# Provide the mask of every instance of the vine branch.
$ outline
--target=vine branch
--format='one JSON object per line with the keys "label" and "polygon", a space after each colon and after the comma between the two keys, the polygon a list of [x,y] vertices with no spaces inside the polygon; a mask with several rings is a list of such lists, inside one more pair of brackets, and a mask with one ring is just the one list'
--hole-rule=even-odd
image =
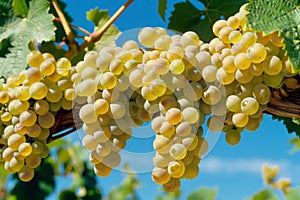
{"label": "vine branch", "polygon": [[112,17],[102,26],[100,30],[96,31],[89,35],[90,36],[85,37],[85,40],[83,44],[82,44],[78,47],[78,51],[80,52],[85,49],[85,48],[89,46],[97,41],[99,41],[103,35],[107,30],[121,14],[130,6],[130,4],[134,2],[134,0],[128,0],[124,5],[120,7]]}
{"label": "vine branch", "polygon": [[[91,33],[85,29],[81,27],[75,25],[71,23],[67,23],[70,24],[68,25],[77,29],[83,33],[87,35],[90,35]],[[60,23],[62,23],[62,22],[60,18],[55,17],[54,20]]]}

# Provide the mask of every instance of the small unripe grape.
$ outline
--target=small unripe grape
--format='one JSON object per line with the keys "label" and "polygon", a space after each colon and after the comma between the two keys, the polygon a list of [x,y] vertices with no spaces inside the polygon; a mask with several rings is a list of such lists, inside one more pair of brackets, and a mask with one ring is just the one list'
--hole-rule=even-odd
{"label": "small unripe grape", "polygon": [[170,153],[171,157],[175,159],[175,160],[179,160],[183,159],[186,155],[187,151],[186,147],[182,144],[174,144],[170,149]]}
{"label": "small unripe grape", "polygon": [[172,108],[168,110],[166,114],[166,119],[170,124],[175,125],[176,125],[181,122],[182,118],[182,114],[180,110],[177,108]]}
{"label": "small unripe grape", "polygon": [[170,180],[171,176],[169,174],[167,169],[165,168],[155,167],[152,171],[152,179],[155,183],[160,184],[164,184],[168,182]]}
{"label": "small unripe grape", "polygon": [[235,113],[232,117],[232,121],[235,126],[240,127],[245,127],[248,122],[249,117],[248,116],[247,114],[243,113]]}
{"label": "small unripe grape", "polygon": [[171,161],[168,165],[168,172],[171,176],[171,177],[175,178],[179,178],[184,174],[185,170],[185,166],[183,162],[178,160],[174,161]]}
{"label": "small unripe grape", "polygon": [[94,166],[94,171],[97,176],[101,177],[105,177],[109,175],[111,173],[112,169],[112,168],[102,163],[99,163]]}
{"label": "small unripe grape", "polygon": [[26,182],[28,182],[33,179],[34,175],[34,169],[26,165],[24,165],[20,170],[18,173],[18,177],[19,177],[21,181]]}

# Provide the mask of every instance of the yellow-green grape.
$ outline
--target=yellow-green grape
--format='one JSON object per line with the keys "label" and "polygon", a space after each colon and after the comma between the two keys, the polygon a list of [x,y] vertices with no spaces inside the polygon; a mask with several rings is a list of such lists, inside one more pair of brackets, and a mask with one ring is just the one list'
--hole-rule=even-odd
{"label": "yellow-green grape", "polygon": [[170,63],[170,69],[171,73],[176,74],[181,74],[185,69],[185,65],[182,60],[176,59],[174,60]]}
{"label": "yellow-green grape", "polygon": [[157,39],[154,44],[154,47],[155,49],[164,51],[168,50],[170,45],[172,42],[172,40],[170,36],[168,35],[162,35],[158,38]]}
{"label": "yellow-green grape", "polygon": [[110,90],[104,89],[102,92],[102,98],[106,100],[106,101],[110,103],[113,102],[118,101],[120,97],[120,92],[116,90],[112,90],[114,89]]}
{"label": "yellow-green grape", "polygon": [[[158,58],[157,60],[153,61],[149,61],[146,63],[151,65],[148,65],[150,68],[152,65],[153,71],[154,72],[156,73],[154,74],[160,75],[164,75],[168,73],[170,68],[170,64],[168,60],[163,58]],[[150,72],[145,68],[144,68],[145,72]],[[147,68],[147,64],[146,66]]]}
{"label": "yellow-green grape", "polygon": [[241,44],[242,42],[243,46],[248,47],[254,43],[256,42],[256,38],[254,33],[252,32],[245,32],[242,37]]}
{"label": "yellow-green grape", "polygon": [[173,144],[170,149],[170,154],[172,158],[176,160],[180,160],[184,158],[186,155],[187,151],[186,147],[182,144],[178,143],[180,144]]}
{"label": "yellow-green grape", "polygon": [[41,63],[40,68],[41,73],[46,76],[50,76],[51,75],[55,72],[56,68],[56,63],[54,59],[53,58],[49,58],[47,59],[46,59]]}
{"label": "yellow-green grape", "polygon": [[243,70],[239,69],[238,69],[235,74],[235,79],[240,83],[245,84],[250,82],[253,78],[253,76],[250,69]]}
{"label": "yellow-green grape", "polygon": [[8,103],[9,99],[9,94],[8,96],[7,92],[0,91],[0,102],[1,104],[5,104]]}
{"label": "yellow-green grape", "polygon": [[41,127],[37,124],[35,124],[32,126],[27,128],[27,134],[29,137],[36,138],[40,135],[42,130],[41,131]]}
{"label": "yellow-green grape", "polygon": [[104,99],[97,99],[94,103],[94,108],[95,112],[97,115],[101,115],[107,113],[109,109],[109,105],[107,101]]}
{"label": "yellow-green grape", "polygon": [[56,63],[56,72],[61,75],[63,76],[67,76],[71,67],[72,66],[70,61],[66,58],[62,57],[63,58],[59,58]]}
{"label": "yellow-green grape", "polygon": [[31,67],[39,68],[41,63],[42,63],[44,59],[42,55],[39,51],[34,50],[30,52],[27,56],[27,64]]}
{"label": "yellow-green grape", "polygon": [[116,102],[111,103],[109,106],[109,113],[112,118],[113,116],[113,119],[120,119],[124,116],[126,112],[126,108],[124,104],[121,102],[116,101]]}
{"label": "yellow-green grape", "polygon": [[237,127],[245,127],[247,125],[249,118],[249,116],[245,113],[239,112],[241,113],[237,113],[233,114],[232,119],[233,124]]}
{"label": "yellow-green grape", "polygon": [[239,132],[232,130],[228,132],[227,132],[225,136],[225,139],[228,144],[232,145],[236,145],[240,142],[241,138],[241,134]]}
{"label": "yellow-green grape", "polygon": [[249,119],[247,125],[246,124],[245,128],[247,131],[251,131],[253,132],[257,130],[259,128],[260,124],[260,119],[258,118],[249,117]]}
{"label": "yellow-green grape", "polygon": [[74,104],[72,101],[67,100],[63,97],[61,100],[61,108],[65,110],[71,110],[73,108]]}
{"label": "yellow-green grape", "polygon": [[86,123],[92,123],[96,121],[97,119],[97,115],[95,111],[94,106],[93,104],[87,104],[83,106],[82,106],[79,112],[79,116],[82,121]]}
{"label": "yellow-green grape", "polygon": [[133,40],[129,40],[125,42],[122,46],[122,48],[128,50],[135,49],[139,49],[139,46],[137,42]]}
{"label": "yellow-green grape", "polygon": [[241,41],[242,37],[242,33],[240,31],[234,30],[231,32],[230,33],[228,37],[229,42],[232,43],[236,43]]}
{"label": "yellow-green grape", "polygon": [[234,62],[235,58],[235,56],[231,55],[230,55],[226,57],[222,60],[222,68],[223,68],[225,72],[230,73],[234,73],[237,69],[237,67]]}
{"label": "yellow-green grape", "polygon": [[31,168],[37,168],[41,163],[41,156],[37,154],[30,154],[29,156],[25,158],[26,165]]}
{"label": "yellow-green grape", "polygon": [[39,100],[35,102],[33,106],[34,112],[39,115],[44,115],[48,113],[49,109],[49,105],[47,101],[43,100]]}
{"label": "yellow-green grape", "polygon": [[195,82],[199,81],[200,79],[201,81],[202,76],[200,70],[194,67],[188,70],[188,75],[186,76],[188,76],[190,81]]}
{"label": "yellow-green grape", "polygon": [[53,114],[50,112],[46,113],[48,114],[43,115],[39,115],[38,118],[38,122],[41,127],[47,129],[51,128],[55,123],[55,118],[54,114]]}
{"label": "yellow-green grape", "polygon": [[159,103],[159,107],[162,113],[164,113],[170,109],[171,108],[175,108],[177,107],[177,103],[175,98],[172,96],[164,96],[160,99]]}
{"label": "yellow-green grape", "polygon": [[231,95],[227,97],[226,102],[226,106],[229,111],[234,112],[240,112],[241,110],[241,99],[236,95]]}
{"label": "yellow-green grape", "polygon": [[188,31],[186,32],[181,36],[180,40],[181,44],[185,47],[186,46],[192,45],[194,46],[198,46],[200,41],[199,36],[194,32],[192,31]]}
{"label": "yellow-green grape", "polygon": [[40,69],[34,68],[30,68],[26,70],[26,77],[28,82],[31,83],[39,82],[42,78],[42,75],[40,71],[38,70]]}
{"label": "yellow-green grape", "polygon": [[24,126],[29,127],[33,126],[36,122],[37,121],[37,117],[35,113],[31,110],[27,110],[27,111],[22,112],[19,117],[20,121],[20,123]]}
{"label": "yellow-green grape", "polygon": [[5,112],[1,114],[1,121],[4,122],[9,122],[12,118],[12,117],[11,113],[7,112]]}
{"label": "yellow-green grape", "polygon": [[97,64],[96,63],[98,56],[99,58],[99,53],[96,51],[90,51],[88,52],[84,55],[84,59],[83,59],[86,65],[86,66],[90,66],[96,68]]}
{"label": "yellow-green grape", "polygon": [[40,155],[44,149],[45,148],[46,148],[44,144],[41,142],[37,140],[36,140],[31,144],[32,150],[32,154],[35,154]]}
{"label": "yellow-green grape", "polygon": [[37,82],[33,84],[30,87],[30,95],[33,99],[38,100],[40,100],[44,98],[45,97],[46,97],[48,91],[47,87],[44,83],[40,82]]}
{"label": "yellow-green grape", "polygon": [[216,75],[218,68],[216,66],[212,65],[207,65],[209,66],[205,66],[202,71],[202,78],[207,82],[214,82],[216,79]]}
{"label": "yellow-green grape", "polygon": [[14,125],[14,132],[18,133],[22,135],[25,135],[27,131],[27,127],[23,126],[19,121],[18,123]]}
{"label": "yellow-green grape", "polygon": [[50,130],[48,129],[44,129],[43,127],[40,135],[39,135],[37,139],[41,140],[45,140],[44,141],[48,138],[50,134]]}
{"label": "yellow-green grape", "polygon": [[63,95],[62,91],[60,89],[57,85],[53,84],[49,86],[48,87],[48,91],[46,95],[47,102],[48,101],[53,103],[58,102],[61,100],[61,99]]}
{"label": "yellow-green grape", "polygon": [[180,180],[179,178],[171,178],[167,183],[163,184],[163,187],[166,192],[175,192],[179,190],[181,185]]}
{"label": "yellow-green grape", "polygon": [[240,42],[233,44],[231,48],[231,54],[235,56],[239,54],[240,53],[245,53],[247,51],[247,47],[246,47]]}
{"label": "yellow-green grape", "polygon": [[171,44],[168,51],[167,52],[167,59],[171,61],[177,59],[182,59],[184,56],[184,51],[181,46],[178,46],[174,44]]}
{"label": "yellow-green grape", "polygon": [[240,25],[240,21],[238,17],[236,16],[230,16],[227,20],[227,25],[233,28],[234,29],[238,29]]}
{"label": "yellow-green grape", "polygon": [[168,165],[168,172],[171,176],[171,177],[175,178],[179,178],[184,174],[185,170],[185,166],[183,162],[179,160],[175,160],[177,161],[171,161]]}
{"label": "yellow-green grape", "polygon": [[103,164],[104,164],[112,168],[113,168],[117,167],[120,163],[121,162],[121,158],[119,153],[114,151],[111,151],[111,153],[103,158]]}
{"label": "yellow-green grape", "polygon": [[110,143],[106,142],[104,143],[99,143],[96,147],[96,151],[99,156],[104,157],[110,154],[112,150],[112,145]]}
{"label": "yellow-green grape", "polygon": [[283,79],[283,77],[280,73],[276,75],[271,75],[264,73],[263,76],[264,83],[268,86],[273,88],[277,88],[280,87]]}
{"label": "yellow-green grape", "polygon": [[101,177],[105,177],[109,175],[111,173],[112,169],[112,168],[102,163],[97,163],[99,164],[95,164],[94,167],[94,171],[97,176]]}
{"label": "yellow-green grape", "polygon": [[249,47],[248,47],[247,51],[247,55],[249,59],[252,63],[261,63],[265,59],[267,55],[267,51],[265,47],[263,47],[265,46],[259,43],[255,43],[253,44]]}
{"label": "yellow-green grape", "polygon": [[63,76],[59,74],[55,71],[54,73],[47,77],[47,80],[49,80],[54,83],[55,83]]}
{"label": "yellow-green grape", "polygon": [[250,66],[250,70],[253,76],[257,76],[255,77],[261,76],[264,70],[263,69],[263,64],[261,63],[255,63],[257,64],[253,64]]}
{"label": "yellow-green grape", "polygon": [[147,47],[153,47],[155,42],[159,37],[160,36],[154,28],[148,27],[146,27],[144,28],[139,31],[138,38],[139,42],[143,45]]}
{"label": "yellow-green grape", "polygon": [[170,179],[171,177],[166,168],[154,167],[154,169],[152,171],[152,179],[155,183],[159,184],[163,184],[167,183]]}
{"label": "yellow-green grape", "polygon": [[25,157],[29,156],[31,154],[32,150],[32,145],[31,147],[30,143],[27,143],[25,142],[21,144],[20,145],[18,148],[18,152],[21,153],[19,154]]}
{"label": "yellow-green grape", "polygon": [[10,147],[6,147],[2,152],[2,156],[3,160],[9,162],[12,158],[14,154],[15,151]]}
{"label": "yellow-green grape", "polygon": [[86,67],[82,70],[81,76],[82,80],[91,79],[95,79],[95,78],[98,74],[98,70],[92,67],[88,67],[90,66]]}
{"label": "yellow-green grape", "polygon": [[252,115],[256,113],[257,112],[259,108],[259,104],[257,100],[255,98],[251,97],[248,97],[244,98],[241,102],[241,110],[244,114],[245,113],[249,115]]}
{"label": "yellow-green grape", "polygon": [[190,134],[190,135],[183,137],[181,142],[185,147],[188,151],[193,151],[195,148],[196,150],[196,148],[198,144],[198,137],[194,134]]}
{"label": "yellow-green grape", "polygon": [[83,97],[93,96],[97,91],[97,86],[94,80],[90,79],[87,79],[79,83],[75,86],[75,92],[78,96]]}
{"label": "yellow-green grape", "polygon": [[152,101],[156,99],[157,99],[157,95],[156,97],[151,91],[149,86],[143,86],[141,92],[142,96],[147,100]]}
{"label": "yellow-green grape", "polygon": [[205,89],[202,99],[206,104],[213,105],[219,102],[221,98],[221,92],[217,87],[213,85],[210,85]]}
{"label": "yellow-green grape", "polygon": [[116,75],[120,75],[121,74],[123,70],[123,66],[124,64],[122,60],[118,59],[113,59],[115,60],[112,60],[109,66],[109,69],[112,73]]}
{"label": "yellow-green grape", "polygon": [[3,130],[3,135],[4,139],[8,139],[13,133],[14,135],[14,126],[13,125],[10,125],[6,126]]}
{"label": "yellow-green grape", "polygon": [[82,139],[82,145],[85,149],[90,150],[95,150],[98,144],[97,140],[95,140],[95,138],[91,135],[85,135]]}
{"label": "yellow-green grape", "polygon": [[147,122],[151,119],[149,114],[146,110],[142,109],[138,109],[136,114],[138,115],[136,115],[138,119],[144,122]]}
{"label": "yellow-green grape", "polygon": [[236,55],[234,59],[234,63],[237,68],[241,70],[245,70],[249,68],[251,63],[251,62],[248,57],[246,53],[240,53]]}
{"label": "yellow-green grape", "polygon": [[29,87],[27,86],[21,85],[23,86],[19,86],[15,88],[15,94],[18,99],[22,101],[26,101],[31,98],[30,97]]}
{"label": "yellow-green grape", "polygon": [[93,151],[89,154],[89,161],[93,164],[98,164],[102,162],[103,158],[102,157],[97,155],[96,151],[95,150]]}
{"label": "yellow-green grape", "polygon": [[199,167],[197,163],[193,162],[189,164],[186,164],[185,167],[185,172],[182,177],[183,178],[190,180],[196,178],[199,173]]}
{"label": "yellow-green grape", "polygon": [[177,100],[179,105],[182,110],[187,107],[194,107],[194,102],[191,101],[186,98],[181,98]]}
{"label": "yellow-green grape", "polygon": [[268,103],[270,98],[271,93],[269,87],[264,84],[260,84],[256,85],[253,89],[253,95],[255,98],[259,103],[260,104],[264,105]]}
{"label": "yellow-green grape", "polygon": [[9,166],[12,171],[17,172],[24,166],[24,160],[17,160],[14,156],[9,162]]}
{"label": "yellow-green grape", "polygon": [[217,81],[223,85],[228,85],[234,81],[235,79],[235,73],[229,73],[224,70],[224,68],[219,68],[217,71],[216,75],[216,79],[219,80]]}
{"label": "yellow-green grape", "polygon": [[156,152],[163,154],[169,153],[170,149],[172,145],[172,140],[169,138],[162,135],[156,135],[156,137],[153,143],[153,148],[154,148]]}
{"label": "yellow-green grape", "polygon": [[180,110],[177,108],[170,108],[166,113],[166,119],[170,124],[175,125],[179,124],[180,123],[182,119],[182,115],[181,110]]}
{"label": "yellow-green grape", "polygon": [[64,78],[60,79],[57,83],[57,85],[62,91],[66,91],[68,89],[73,87],[73,83],[70,79],[66,78]]}
{"label": "yellow-green grape", "polygon": [[73,88],[69,88],[65,90],[64,93],[64,98],[69,101],[73,101],[76,97],[75,89]]}
{"label": "yellow-green grape", "polygon": [[208,120],[207,122],[207,126],[209,130],[213,132],[217,132],[222,131],[222,130],[224,126],[224,121],[225,121],[223,116],[221,116],[211,115]]}
{"label": "yellow-green grape", "polygon": [[139,87],[143,86],[143,80],[142,82],[143,77],[145,74],[143,70],[144,69],[139,69],[139,68],[134,70],[130,73],[129,77],[129,81],[132,86],[136,88],[141,88]]}
{"label": "yellow-green grape", "polygon": [[159,130],[160,133],[164,136],[170,138],[174,135],[175,131],[175,127],[171,124],[169,122],[165,121],[166,122],[163,122]]}
{"label": "yellow-green grape", "polygon": [[19,146],[26,141],[26,140],[25,136],[21,135],[17,133],[13,133],[15,134],[10,135],[8,139],[7,143],[10,148],[14,150],[18,150]]}
{"label": "yellow-green grape", "polygon": [[101,77],[100,82],[103,88],[111,89],[114,88],[117,82],[117,77],[111,72],[105,72],[104,74],[103,72],[102,79]]}
{"label": "yellow-green grape", "polygon": [[210,65],[211,63],[211,54],[209,52],[205,51],[199,51],[201,52],[197,53],[195,57],[196,57],[197,63],[196,67],[201,70],[202,69],[206,66]]}
{"label": "yellow-green grape", "polygon": [[188,122],[185,121],[181,122],[181,123],[177,125],[176,130],[176,136],[178,136],[182,137],[186,136],[190,134],[192,130],[192,127]]}
{"label": "yellow-green grape", "polygon": [[197,122],[200,116],[198,110],[196,108],[192,107],[189,107],[185,108],[182,112],[182,121],[187,122],[190,124],[193,124]]}
{"label": "yellow-green grape", "polygon": [[279,32],[277,31],[273,33],[272,32],[271,39],[272,43],[277,47],[282,47],[284,46],[284,42],[282,41],[284,41],[283,37],[281,37],[279,36]]}
{"label": "yellow-green grape", "polygon": [[24,165],[20,170],[18,173],[18,176],[20,180],[24,182],[28,182],[32,180],[34,176],[34,169],[29,167],[26,165]]}
{"label": "yellow-green grape", "polygon": [[164,122],[166,121],[165,117],[161,116],[159,116],[155,117],[153,120],[152,118],[151,125],[152,130],[153,130],[157,133],[159,132],[161,127],[163,123]]}
{"label": "yellow-green grape", "polygon": [[183,94],[188,100],[192,101],[196,101],[200,99],[203,95],[203,88],[201,84],[197,82],[191,82],[188,87],[187,85],[183,90]]}
{"label": "yellow-green grape", "polygon": [[263,66],[264,72],[268,74],[269,75],[276,75],[280,73],[282,69],[282,63],[279,57],[278,57],[274,55],[272,56],[267,56],[263,63]]}
{"label": "yellow-green grape", "polygon": [[30,106],[28,101],[22,101],[15,99],[17,100],[12,100],[8,105],[8,110],[10,113],[11,114],[16,116],[21,114],[21,113],[26,111],[27,109],[28,111],[29,106]]}

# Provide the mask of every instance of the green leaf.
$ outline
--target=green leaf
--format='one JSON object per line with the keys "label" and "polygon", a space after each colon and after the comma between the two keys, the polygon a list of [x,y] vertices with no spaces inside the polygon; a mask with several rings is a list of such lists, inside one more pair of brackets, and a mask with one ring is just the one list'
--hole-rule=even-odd
{"label": "green leaf", "polygon": [[1,0],[0,3],[0,26],[2,26],[10,19],[14,16],[14,10],[12,6],[12,0]]}
{"label": "green leaf", "polygon": [[212,29],[213,24],[222,17],[226,18],[232,15],[237,12],[242,4],[247,2],[244,0],[230,0],[225,2],[222,0],[205,0],[201,1],[205,7],[201,10],[198,9],[188,0],[185,2],[178,3],[174,5],[175,9],[171,14],[170,21],[168,28],[178,31],[182,33],[189,31],[195,31],[199,35],[200,39],[206,42],[210,41],[214,36]]}
{"label": "green leaf", "polygon": [[[93,9],[92,9],[86,13],[86,18],[91,21],[95,24],[95,31],[98,31],[110,18],[109,14],[107,10],[100,10],[97,8]],[[118,36],[120,32],[115,25],[111,25],[108,29],[102,36],[100,40],[96,42],[94,48],[95,50],[99,50],[105,46],[111,46],[115,44],[115,41],[114,41]]]}
{"label": "green leaf", "polygon": [[165,16],[167,8],[167,0],[159,0],[158,8],[158,12],[162,19],[165,21]]}
{"label": "green leaf", "polygon": [[291,190],[286,196],[286,200],[300,200],[300,193],[299,195],[300,191],[300,188],[295,188]]}
{"label": "green leaf", "polygon": [[14,12],[17,14],[21,16],[27,16],[28,12],[28,8],[25,0],[13,0],[13,4]]}
{"label": "green leaf", "polygon": [[297,137],[293,138],[289,141],[289,145],[290,143],[293,147],[291,151],[291,153],[292,153],[296,152],[300,150],[300,139]]}
{"label": "green leaf", "polygon": [[267,2],[264,0],[251,0],[248,5],[247,10],[251,13],[247,15],[248,23],[250,27],[257,31],[263,31],[266,35],[275,31],[279,31],[280,36],[284,37],[285,48],[290,61],[293,65],[293,69],[296,73],[300,71],[300,62],[299,58],[300,54],[300,26],[299,28],[300,20],[300,8],[298,5],[298,0],[292,0],[288,1],[284,0],[268,0]]}
{"label": "green leaf", "polygon": [[272,119],[275,120],[282,121],[285,126],[286,126],[288,133],[296,133],[296,134],[300,139],[300,125],[297,124],[293,122],[293,119],[284,117],[276,116],[277,115],[272,115]]}
{"label": "green leaf", "polygon": [[265,190],[262,190],[251,197],[249,198],[246,199],[248,200],[279,200],[279,198],[275,195],[273,190],[267,189],[263,189]]}
{"label": "green leaf", "polygon": [[203,188],[201,188],[199,189],[188,196],[187,200],[216,200],[217,193],[217,189]]}
{"label": "green leaf", "polygon": [[9,50],[10,54],[6,54],[6,58],[0,58],[1,67],[0,72],[1,75],[7,76],[13,73],[16,73],[23,69],[27,66],[26,61],[27,54],[29,54],[28,43],[35,40],[36,42],[49,41],[55,37],[55,33],[54,32],[56,28],[53,24],[53,15],[48,13],[49,9],[49,3],[45,0],[32,0],[29,5],[28,15],[24,18],[11,18],[7,24],[0,28],[0,42],[6,39],[10,40],[12,46]]}

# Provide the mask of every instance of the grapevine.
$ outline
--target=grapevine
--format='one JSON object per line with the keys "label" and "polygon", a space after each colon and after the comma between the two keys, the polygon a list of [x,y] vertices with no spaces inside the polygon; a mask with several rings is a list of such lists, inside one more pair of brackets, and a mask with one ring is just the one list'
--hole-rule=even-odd
{"label": "grapevine", "polygon": [[[248,25],[246,5],[243,5],[239,12],[225,20],[217,20],[211,29],[216,37],[206,44],[195,32],[189,31],[179,35],[170,35],[162,28],[147,27],[140,30],[137,42],[133,40],[126,41],[121,47],[106,47],[98,51],[94,50],[87,52],[82,60],[72,65],[71,60],[77,52],[85,48],[95,40],[99,40],[102,34],[113,22],[114,18],[98,33],[90,36],[75,52],[70,49],[65,57],[55,59],[53,55],[33,50],[27,57],[28,68],[8,77],[0,87],[0,131],[0,150],[4,168],[10,173],[17,173],[21,181],[28,182],[34,177],[34,171],[50,153],[47,144],[81,127],[85,133],[82,139],[82,146],[89,151],[89,160],[94,166],[94,173],[101,177],[108,176],[121,162],[120,152],[124,149],[132,134],[132,127],[138,127],[147,122],[151,121],[151,126],[156,135],[153,146],[156,153],[153,159],[154,167],[151,175],[154,182],[162,185],[167,192],[180,190],[181,179],[193,179],[198,175],[201,158],[207,153],[209,146],[204,134],[202,125],[206,123],[210,132],[224,132],[226,141],[231,146],[239,143],[244,130],[255,131],[259,128],[264,112],[274,113],[274,94],[284,95],[283,87],[295,89],[291,81],[299,80],[299,73],[295,71],[287,55],[283,39],[277,31],[266,35],[262,32],[255,31]],[[72,46],[75,39],[64,17],[58,13]],[[294,114],[290,114],[289,117],[299,117],[299,105]],[[63,121],[64,125],[58,124]]]}

